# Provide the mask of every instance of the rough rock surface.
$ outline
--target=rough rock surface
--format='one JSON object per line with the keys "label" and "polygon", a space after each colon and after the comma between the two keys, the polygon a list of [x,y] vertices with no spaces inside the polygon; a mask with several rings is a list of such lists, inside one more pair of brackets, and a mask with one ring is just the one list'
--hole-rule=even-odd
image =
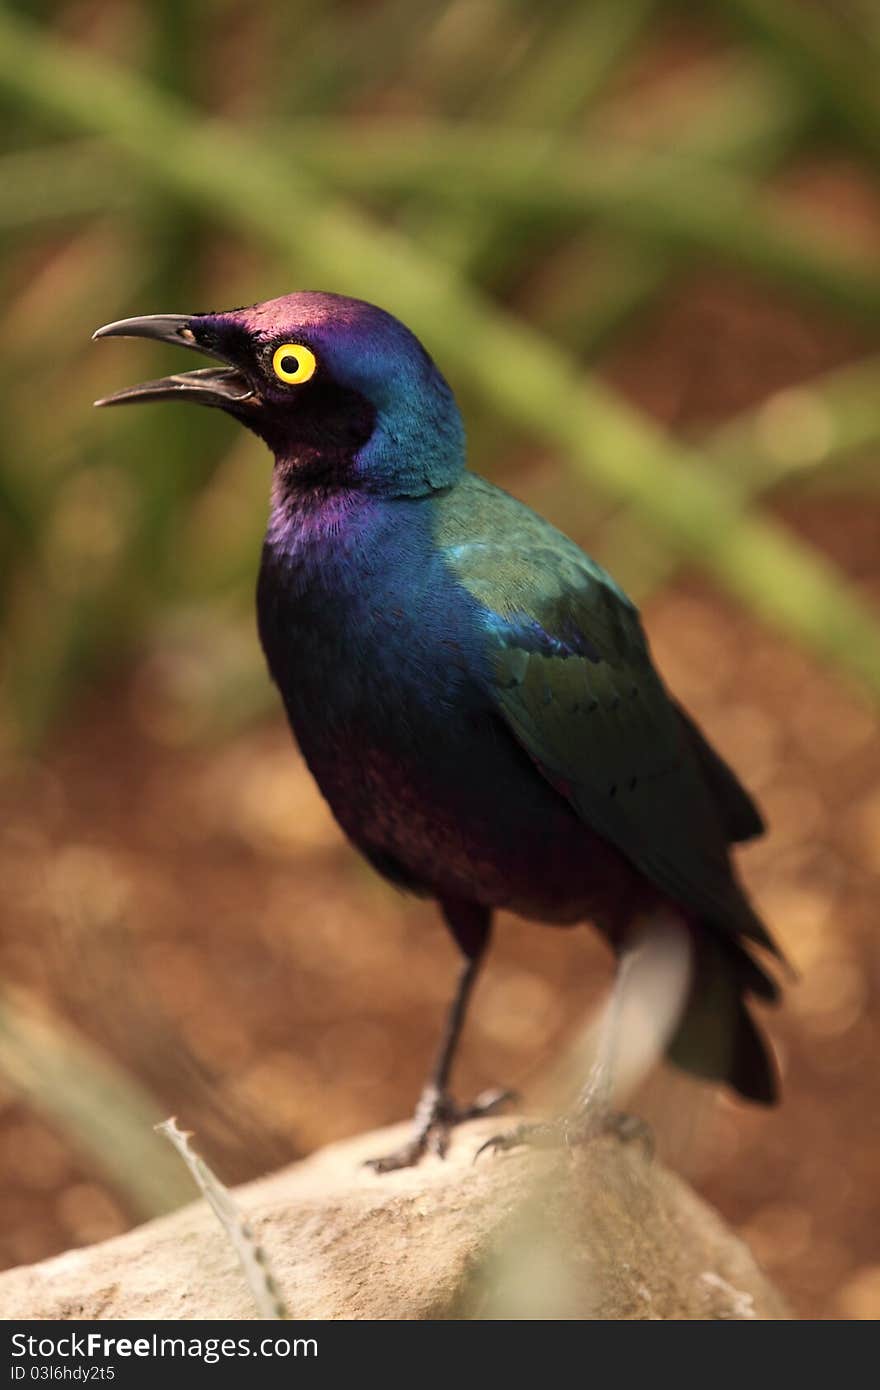
{"label": "rough rock surface", "polygon": [[[746,1248],[690,1189],[636,1146],[605,1138],[573,1154],[512,1152],[471,1161],[477,1144],[501,1125],[484,1119],[458,1131],[446,1162],[430,1157],[417,1169],[378,1177],[360,1163],[397,1145],[404,1131],[399,1126],[331,1146],[283,1171],[237,1190],[236,1197],[264,1248],[292,1317],[330,1319],[514,1318],[708,1319],[787,1318],[789,1312]],[[0,1275],[0,1316],[6,1319],[253,1318],[255,1309],[230,1242],[203,1201],[114,1239]]]}

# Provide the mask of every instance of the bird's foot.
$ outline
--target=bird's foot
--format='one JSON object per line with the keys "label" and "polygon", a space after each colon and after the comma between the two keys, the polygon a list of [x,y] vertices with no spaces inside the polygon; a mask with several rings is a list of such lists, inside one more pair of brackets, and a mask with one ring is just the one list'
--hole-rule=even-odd
{"label": "bird's foot", "polygon": [[365,1166],[371,1167],[376,1173],[384,1173],[416,1165],[424,1154],[429,1151],[442,1158],[447,1154],[452,1129],[465,1121],[493,1114],[506,1103],[516,1098],[514,1092],[497,1088],[481,1092],[469,1106],[458,1106],[448,1094],[431,1085],[425,1088],[415,1111],[413,1132],[409,1140],[399,1149],[387,1155],[366,1161]]}
{"label": "bird's foot", "polygon": [[596,1106],[585,1105],[552,1121],[519,1124],[508,1132],[492,1136],[479,1147],[474,1156],[475,1161],[483,1152],[502,1152],[521,1146],[545,1149],[562,1148],[572,1149],[605,1134],[614,1134],[623,1142],[639,1141],[643,1145],[646,1158],[652,1157],[654,1150],[653,1136],[648,1125],[638,1117]]}

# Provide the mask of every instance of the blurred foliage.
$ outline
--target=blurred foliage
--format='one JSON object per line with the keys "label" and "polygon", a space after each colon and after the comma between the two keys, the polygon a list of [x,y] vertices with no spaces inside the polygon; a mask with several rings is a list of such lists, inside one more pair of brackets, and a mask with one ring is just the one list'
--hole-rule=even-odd
{"label": "blurred foliage", "polygon": [[[678,11],[646,0],[557,0],[541,7],[509,0],[387,0],[249,8],[231,1],[15,6],[0,9],[0,97],[5,111],[0,232],[4,239],[3,411],[0,510],[9,738],[38,740],[84,685],[184,612],[191,630],[235,628],[249,604],[267,482],[256,445],[233,440],[229,423],[197,412],[149,411],[93,419],[88,398],[153,368],[142,345],[116,356],[89,348],[89,329],[130,312],[251,301],[309,283],[386,303],[417,330],[447,370],[467,409],[475,465],[497,475],[523,441],[550,447],[599,510],[618,512],[619,552],[602,556],[641,595],[680,562],[699,565],[753,610],[880,694],[880,631],[876,616],[830,563],[756,505],[760,491],[803,486],[804,470],[747,435],[684,441],[656,427],[595,373],[602,352],[694,264],[722,264],[872,332],[880,310],[878,263],[778,189],[779,176],[812,141],[833,141],[854,158],[872,158],[880,131],[869,53],[877,32],[847,8],[837,21],[815,6],[736,0],[709,7],[720,41],[685,65],[675,87],[642,81],[646,53]],[[880,423],[875,367],[869,363],[847,384],[811,382],[785,404],[785,434],[795,442],[823,411],[833,417],[822,468],[849,455],[848,434],[870,445]],[[218,707],[249,716],[262,706],[254,652],[216,671]],[[237,492],[234,534],[228,523],[228,488]]]}
{"label": "blurred foliage", "polygon": [[[241,0],[0,0],[0,228],[4,313],[0,330],[0,642],[2,743],[12,751],[39,745],[99,681],[141,658],[132,696],[137,724],[167,748],[230,732],[275,706],[253,631],[252,592],[266,510],[269,463],[261,446],[216,412],[169,408],[92,414],[92,398],[174,366],[170,352],[138,341],[117,352],[88,342],[96,325],[134,313],[222,308],[312,286],[381,302],[414,327],[448,374],[466,412],[472,464],[563,519],[641,600],[685,566],[704,575],[771,630],[795,639],[816,660],[880,698],[880,616],[845,567],[785,521],[790,504],[812,494],[878,499],[880,431],[880,271],[876,232],[801,186],[800,174],[818,156],[852,170],[874,197],[880,144],[880,18],[869,0],[715,0],[700,10],[669,0],[339,0],[248,5]],[[768,389],[733,418],[709,417],[698,430],[637,408],[613,367],[615,355],[686,285],[712,272],[820,321],[849,344],[833,372]],[[6,1085],[65,1131],[139,1214],[180,1200],[180,1177],[148,1131],[157,1104],[88,1043],[14,993],[0,1000],[0,1064]],[[805,699],[801,713],[811,747],[844,739],[842,718],[833,737]],[[698,625],[693,643],[714,670],[737,659]],[[260,784],[260,827],[276,837],[280,811]],[[746,718],[739,757],[768,743]],[[236,1018],[207,1050],[235,1052]],[[83,933],[102,960],[109,955],[90,923]],[[246,769],[236,761],[230,781],[246,787]],[[271,1095],[292,1095],[286,1070]]]}
{"label": "blurred foliage", "polygon": [[25,996],[6,990],[0,993],[0,1050],[5,1081],[58,1126],[88,1155],[97,1170],[124,1192],[140,1218],[151,1218],[181,1206],[190,1195],[185,1179],[160,1143],[153,1129],[161,1115],[156,1105],[128,1073],[86,1043],[75,1031],[49,1016]]}

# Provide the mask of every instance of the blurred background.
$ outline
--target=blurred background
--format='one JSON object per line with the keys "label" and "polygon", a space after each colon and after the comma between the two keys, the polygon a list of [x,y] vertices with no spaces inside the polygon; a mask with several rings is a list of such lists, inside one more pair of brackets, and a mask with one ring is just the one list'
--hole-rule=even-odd
{"label": "blurred background", "polygon": [[[259,653],[251,609],[269,482],[269,455],[218,413],[176,407],[93,413],[91,399],[180,364],[156,344],[91,345],[95,326],[133,313],[224,308],[307,287],[379,301],[410,324],[443,366],[467,415],[472,465],[536,506],[600,558],[641,603],[663,673],[761,800],[773,833],[740,857],[744,875],[801,978],[767,1022],[781,1057],[786,1102],[768,1115],[682,1081],[662,1078],[646,1102],[663,1152],[723,1211],[803,1316],[880,1316],[880,1111],[877,1104],[880,828],[880,7],[875,0],[715,0],[698,7],[661,0],[346,0],[249,5],[242,0],[40,0],[0,6],[0,230],[2,257],[0,489],[0,798],[0,1261],[19,1264],[110,1235],[191,1197],[190,1180],[150,1125],[173,1112],[226,1182],[242,1181],[341,1136],[409,1114],[448,998],[456,956],[431,907],[394,894],[346,847],[291,744]],[[559,933],[504,919],[470,1021],[457,1089],[513,1083],[532,1100],[610,979],[608,955],[589,932]]]}

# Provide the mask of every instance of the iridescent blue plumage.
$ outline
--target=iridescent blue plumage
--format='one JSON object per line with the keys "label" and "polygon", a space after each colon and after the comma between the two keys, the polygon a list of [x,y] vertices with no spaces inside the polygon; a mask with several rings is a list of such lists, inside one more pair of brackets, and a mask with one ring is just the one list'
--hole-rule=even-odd
{"label": "iridescent blue plumage", "polygon": [[[500,906],[554,924],[591,919],[619,950],[634,922],[658,911],[674,912],[692,937],[697,965],[685,1015],[669,1051],[674,1060],[764,1102],[775,1096],[773,1064],[743,1002],[748,991],[772,998],[776,987],[745,948],[746,939],[774,949],[732,870],[729,846],[762,831],[760,816],[735,777],[671,698],[654,669],[636,610],[612,579],[548,522],[465,468],[463,427],[451,391],[417,340],[397,321],[374,307],[329,295],[302,294],[230,313],[192,317],[177,331],[232,366],[215,401],[266,439],[276,456],[270,516],[258,587],[259,630],[266,657],[304,756],[343,829],[368,859],[399,886],[436,898],[466,957],[461,1008],[488,935],[491,912]],[[456,1114],[445,1093],[457,1025],[422,1106],[422,1126],[406,1152],[389,1161],[412,1161]],[[270,366],[279,344],[305,345],[317,364],[311,379],[291,388],[273,376]],[[165,383],[133,390],[168,395]]]}

